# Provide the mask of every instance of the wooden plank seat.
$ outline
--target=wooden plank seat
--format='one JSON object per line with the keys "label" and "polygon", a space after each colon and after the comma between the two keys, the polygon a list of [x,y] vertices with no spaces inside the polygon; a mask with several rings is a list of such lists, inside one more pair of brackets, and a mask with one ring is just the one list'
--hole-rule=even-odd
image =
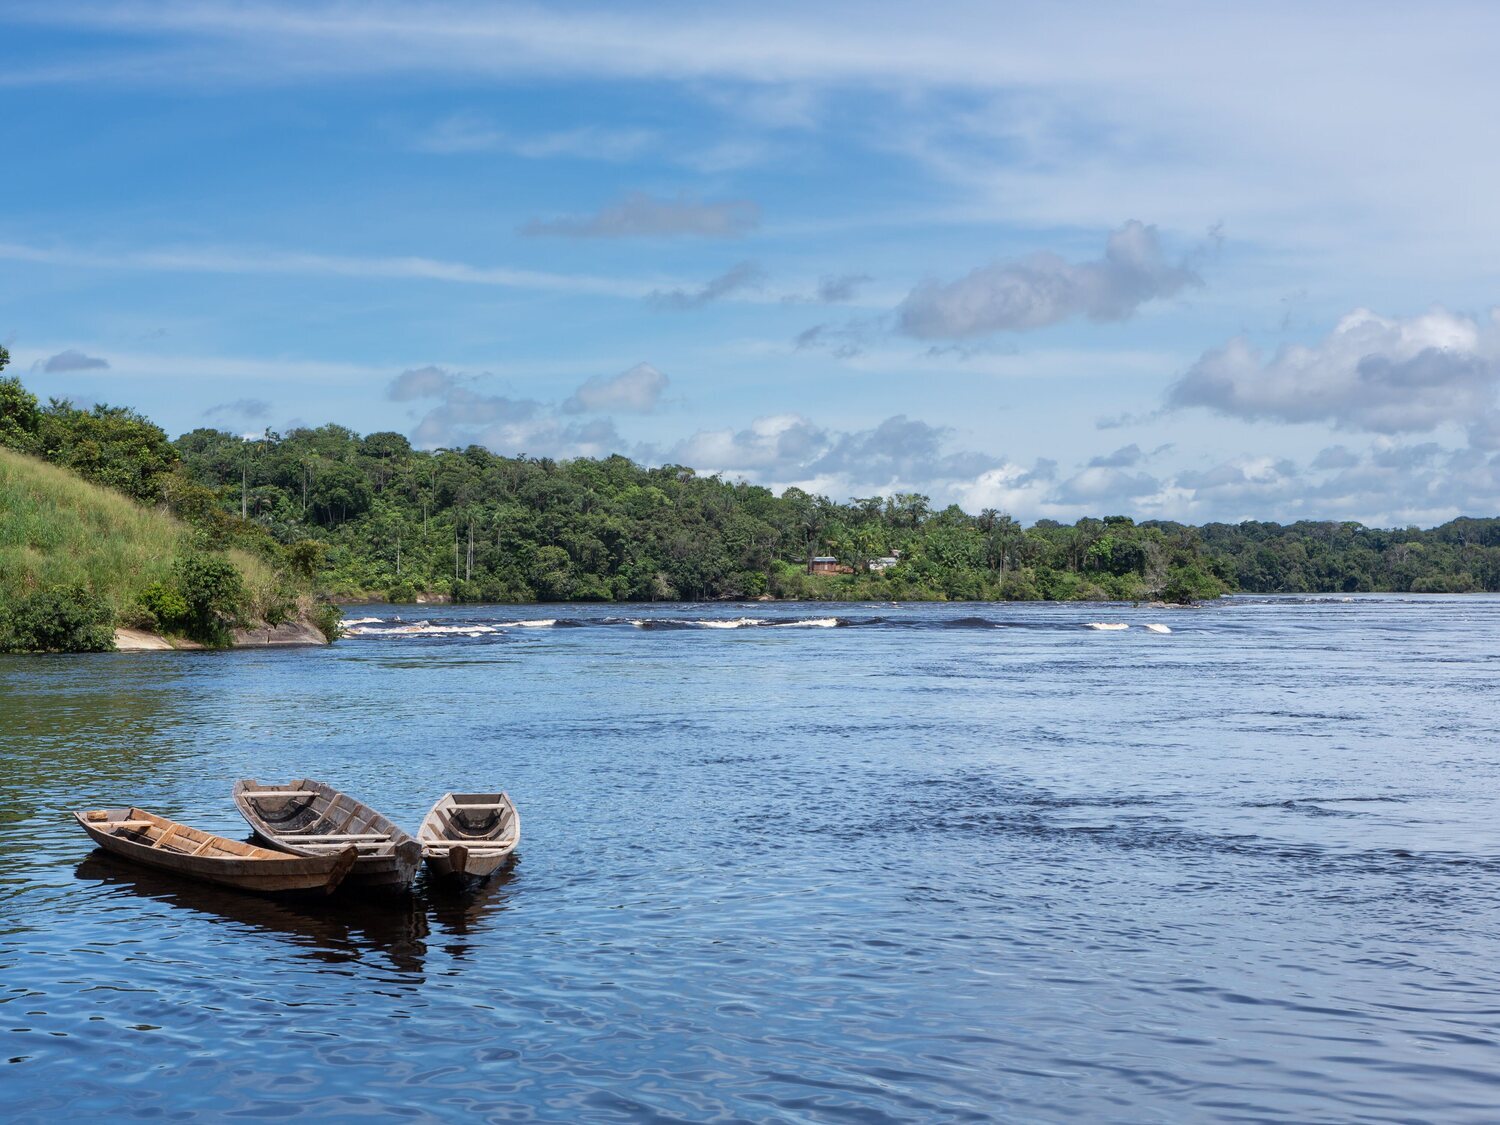
{"label": "wooden plank seat", "polygon": [[298,846],[307,849],[340,848],[347,846],[363,849],[384,847],[393,843],[390,838],[376,840],[362,841],[357,840],[351,841],[332,840],[328,841],[308,840],[297,840]]}
{"label": "wooden plank seat", "polygon": [[315,791],[305,790],[246,790],[244,795],[254,798],[280,798],[303,797],[313,797],[318,795]]}
{"label": "wooden plank seat", "polygon": [[317,834],[305,834],[292,832],[287,834],[288,836],[304,842],[319,841],[345,841],[377,840],[386,841],[392,838],[390,833]]}

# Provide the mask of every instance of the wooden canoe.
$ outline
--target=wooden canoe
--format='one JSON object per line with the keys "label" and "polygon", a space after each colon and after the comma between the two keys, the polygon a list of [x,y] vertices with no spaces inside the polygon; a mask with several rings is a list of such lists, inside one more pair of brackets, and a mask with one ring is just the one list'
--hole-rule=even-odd
{"label": "wooden canoe", "polygon": [[421,847],[408,833],[372,808],[318,780],[300,779],[281,785],[262,784],[252,780],[240,780],[232,787],[235,803],[258,837],[271,846],[301,856],[322,856],[353,845],[359,855],[345,881],[346,888],[394,891],[409,891],[421,858]]}
{"label": "wooden canoe", "polygon": [[491,874],[507,861],[520,841],[520,815],[506,793],[484,794],[445,794],[431,809],[420,826],[418,836],[425,862],[434,875],[483,878]]}
{"label": "wooden canoe", "polygon": [[218,836],[178,823],[136,807],[77,811],[72,814],[101,848],[123,858],[184,876],[232,888],[263,893],[320,891],[329,894],[341,883],[356,863],[358,849],[347,847],[312,856],[295,856]]}

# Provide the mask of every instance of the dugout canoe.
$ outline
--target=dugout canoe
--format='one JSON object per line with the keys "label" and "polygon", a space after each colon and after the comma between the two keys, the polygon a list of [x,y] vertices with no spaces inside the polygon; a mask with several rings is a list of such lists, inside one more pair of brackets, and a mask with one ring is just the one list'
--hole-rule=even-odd
{"label": "dugout canoe", "polygon": [[509,859],[520,840],[520,816],[509,796],[501,792],[485,794],[446,794],[432,807],[419,828],[418,837],[426,864],[433,875],[484,878],[493,873]]}
{"label": "dugout canoe", "polygon": [[243,778],[232,787],[236,805],[257,836],[272,847],[301,856],[319,856],[353,845],[359,855],[345,881],[346,888],[402,892],[409,890],[421,858],[421,847],[409,834],[376,810],[320,781],[305,778],[274,786]]}
{"label": "dugout canoe", "polygon": [[316,891],[330,894],[346,877],[356,862],[358,850],[348,846],[309,856],[297,856],[214,835],[171,820],[137,807],[76,811],[72,814],[100,848],[130,861],[221,886],[267,894]]}

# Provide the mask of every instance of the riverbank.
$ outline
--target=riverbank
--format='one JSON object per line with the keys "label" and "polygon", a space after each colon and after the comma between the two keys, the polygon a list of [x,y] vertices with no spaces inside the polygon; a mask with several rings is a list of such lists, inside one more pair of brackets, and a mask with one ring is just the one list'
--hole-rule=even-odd
{"label": "riverbank", "polygon": [[[299,617],[275,626],[262,623],[233,631],[231,648],[327,645],[332,642],[318,626],[306,617]],[[114,650],[123,652],[204,650],[207,646],[183,637],[171,637],[138,628],[119,627],[114,630]]]}

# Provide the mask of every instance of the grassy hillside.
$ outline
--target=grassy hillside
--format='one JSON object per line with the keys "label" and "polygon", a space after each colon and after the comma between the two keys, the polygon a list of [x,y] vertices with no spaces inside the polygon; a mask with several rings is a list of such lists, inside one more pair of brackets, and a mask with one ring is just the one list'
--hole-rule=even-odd
{"label": "grassy hillside", "polygon": [[[142,594],[154,586],[170,586],[174,579],[174,564],[191,546],[192,530],[163,511],[144,507],[122,493],[90,483],[70,471],[0,447],[0,607],[17,604],[42,590],[80,587],[102,602],[116,621],[129,617]],[[277,578],[264,562],[238,549],[227,555],[242,578],[246,596],[245,610],[252,616],[264,618],[279,596]]]}

